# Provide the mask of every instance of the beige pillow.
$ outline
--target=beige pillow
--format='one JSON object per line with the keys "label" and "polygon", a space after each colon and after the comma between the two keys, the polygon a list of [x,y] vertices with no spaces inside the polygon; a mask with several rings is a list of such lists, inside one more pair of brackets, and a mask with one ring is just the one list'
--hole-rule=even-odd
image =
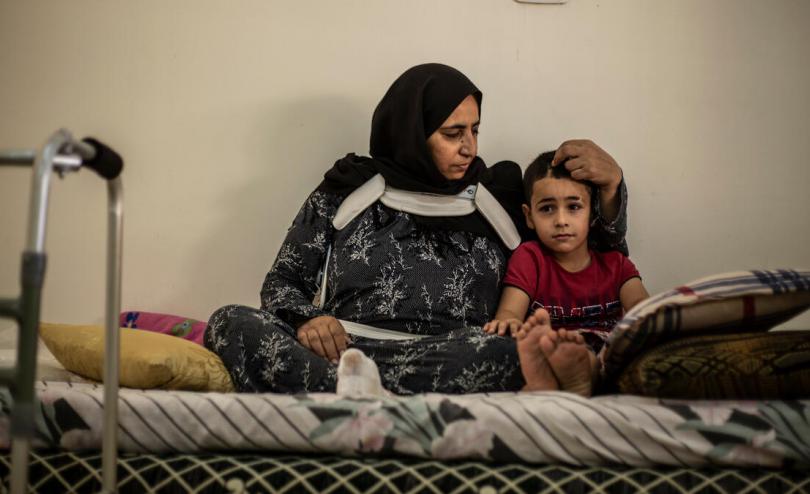
{"label": "beige pillow", "polygon": [[[159,333],[121,328],[120,386],[144,389],[158,388],[163,389],[230,392],[234,390],[230,376],[219,357],[202,346],[184,339]],[[97,326],[41,323],[40,336],[50,351],[66,369],[87,378],[101,381],[103,372],[104,338],[104,328]]]}

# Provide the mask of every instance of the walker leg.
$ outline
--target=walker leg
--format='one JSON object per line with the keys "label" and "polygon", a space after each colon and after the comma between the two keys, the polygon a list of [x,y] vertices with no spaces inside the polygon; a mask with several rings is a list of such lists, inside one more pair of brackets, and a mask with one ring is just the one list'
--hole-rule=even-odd
{"label": "walker leg", "polygon": [[12,459],[10,489],[10,494],[24,494],[28,481],[28,468],[30,448],[30,438],[14,438],[12,441],[11,453]]}
{"label": "walker leg", "polygon": [[117,449],[118,409],[120,334],[118,315],[120,311],[122,250],[123,212],[122,214],[123,195],[120,177],[108,181],[108,226],[106,322],[104,368],[104,416],[102,456],[102,486],[104,494],[117,492]]}

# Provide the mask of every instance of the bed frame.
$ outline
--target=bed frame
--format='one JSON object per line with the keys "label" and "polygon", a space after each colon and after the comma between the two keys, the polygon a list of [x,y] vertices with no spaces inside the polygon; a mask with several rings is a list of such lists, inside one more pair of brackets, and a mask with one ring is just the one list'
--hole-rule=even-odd
{"label": "bed frame", "polygon": [[[27,150],[0,151],[0,165],[33,166],[30,215],[26,248],[22,257],[21,296],[0,300],[0,316],[16,320],[19,331],[16,367],[0,369],[0,386],[9,386],[14,403],[11,409],[11,454],[0,453],[0,479],[10,476],[11,493],[68,491],[137,492],[156,490],[163,492],[271,492],[275,491],[328,492],[493,492],[501,491],[548,492],[572,491],[646,492],[800,492],[810,490],[810,477],[804,471],[730,468],[718,464],[705,468],[606,466],[535,465],[508,458],[501,463],[477,461],[445,461],[400,457],[357,457],[278,453],[210,450],[194,453],[176,452],[171,454],[118,452],[119,362],[120,348],[119,320],[121,285],[122,216],[121,157],[94,139],[76,140],[65,130],[56,131],[38,152]],[[85,166],[90,167],[108,181],[108,227],[105,341],[102,438],[100,451],[32,450],[31,442],[36,430],[35,376],[41,292],[47,259],[44,251],[49,185],[54,172],[61,176]],[[97,416],[91,423],[101,423]]]}
{"label": "bed frame", "polygon": [[0,150],[0,165],[33,166],[27,242],[22,256],[21,293],[19,297],[0,299],[0,316],[16,320],[19,336],[15,367],[0,369],[0,384],[10,387],[14,402],[11,420],[11,494],[21,494],[26,491],[31,443],[34,432],[34,381],[36,367],[41,294],[46,266],[46,255],[44,249],[50,183],[55,171],[60,177],[88,166],[107,181],[108,197],[108,222],[104,376],[105,388],[104,402],[105,406],[103,449],[103,492],[116,492],[117,434],[118,359],[120,351],[118,316],[120,309],[122,238],[122,184],[119,175],[124,163],[117,153],[95,139],[75,140],[67,130],[61,128],[51,136],[40,150]]}

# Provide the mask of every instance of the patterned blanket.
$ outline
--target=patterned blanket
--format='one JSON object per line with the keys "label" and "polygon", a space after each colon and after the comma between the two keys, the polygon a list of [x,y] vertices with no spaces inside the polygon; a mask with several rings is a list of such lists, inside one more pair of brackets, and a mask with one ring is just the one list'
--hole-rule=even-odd
{"label": "patterned blanket", "polygon": [[[673,466],[720,466],[800,468],[810,467],[810,401],[683,401],[613,395],[587,399],[561,392],[454,395],[431,394],[368,400],[342,398],[333,394],[284,395],[206,393],[121,389],[119,405],[119,449],[126,452],[203,452],[238,450],[332,453],[347,455],[403,455],[444,460],[457,459],[578,465]],[[61,447],[69,450],[101,449],[104,389],[96,384],[39,382],[37,386],[39,401],[35,447]],[[10,396],[6,390],[0,390],[0,447],[8,448]]]}

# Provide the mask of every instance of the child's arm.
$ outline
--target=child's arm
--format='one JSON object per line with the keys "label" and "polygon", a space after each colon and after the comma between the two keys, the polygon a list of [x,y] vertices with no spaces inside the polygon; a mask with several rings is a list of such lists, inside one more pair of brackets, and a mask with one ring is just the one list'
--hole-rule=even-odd
{"label": "child's arm", "polygon": [[634,277],[625,282],[620,289],[620,299],[625,313],[638,303],[649,297],[649,295],[644,286],[640,278]]}
{"label": "child's arm", "polygon": [[508,331],[513,336],[523,322],[529,307],[530,299],[528,295],[522,290],[512,286],[506,286],[503,291],[495,317],[496,318],[484,325],[483,330],[490,334],[496,333],[502,337]]}

